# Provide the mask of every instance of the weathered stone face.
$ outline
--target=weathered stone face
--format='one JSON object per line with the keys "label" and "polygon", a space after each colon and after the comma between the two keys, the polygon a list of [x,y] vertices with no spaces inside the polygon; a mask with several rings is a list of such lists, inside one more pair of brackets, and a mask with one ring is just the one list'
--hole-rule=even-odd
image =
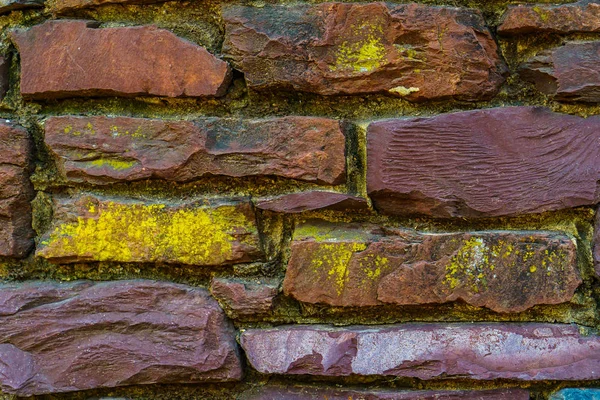
{"label": "weathered stone face", "polygon": [[499,57],[496,45],[480,13],[476,11],[446,7],[436,7],[414,4],[405,5],[325,3],[316,5],[246,7],[240,6],[226,7],[222,13],[227,26],[223,51],[244,74],[249,86],[255,89],[290,89],[327,95],[385,93],[415,101],[446,98],[454,98],[470,101],[488,99],[494,96],[504,80],[505,65]]}
{"label": "weathered stone face", "polygon": [[[559,47],[542,51],[530,60],[519,67],[519,73],[522,78],[535,84],[537,89],[546,94],[552,95],[555,99],[565,101],[600,102],[600,70],[597,66],[600,61],[600,42],[590,42],[580,43],[570,42]],[[597,5],[598,10],[600,14],[600,5]]]}
{"label": "weathered stone face", "polygon": [[313,117],[289,117],[260,120],[241,120],[214,118],[207,118],[194,121],[168,121],[138,118],[80,117],[49,117],[45,123],[45,142],[56,158],[60,171],[69,181],[108,184],[117,181],[129,181],[152,178],[174,181],[189,181],[210,175],[221,175],[237,177],[273,175],[319,183],[338,184],[345,181],[345,138],[337,120]]}
{"label": "weathered stone face", "polygon": [[361,400],[457,400],[461,399],[472,400],[529,400],[529,394],[526,390],[514,389],[475,391],[401,391],[381,390],[365,391],[328,388],[290,387],[284,387],[269,386],[245,393],[239,400],[350,400],[354,399]]}
{"label": "weathered stone face", "polygon": [[226,310],[236,316],[251,316],[265,314],[271,310],[275,296],[278,294],[278,283],[269,279],[258,282],[239,279],[214,278],[211,282],[211,292],[216,299],[221,303]]}
{"label": "weathered stone face", "polygon": [[43,7],[44,0],[3,0],[0,4],[0,14],[8,13],[14,10],[17,10],[31,8],[39,8]]}
{"label": "weathered stone face", "polygon": [[230,69],[227,63],[218,59],[203,48],[179,38],[169,31],[150,26],[106,28],[93,28],[95,22],[59,20],[47,22],[24,31],[20,30],[12,32],[12,38],[19,50],[21,63],[21,94],[28,99],[48,99],[78,96],[131,96],[148,95],[174,97],[224,96],[230,81]]}
{"label": "weathered stone face", "polygon": [[269,329],[249,329],[241,333],[241,343],[252,366],[261,373],[284,374],[301,374],[331,376],[357,375],[362,376],[378,375],[419,378],[423,380],[441,378],[456,378],[480,380],[505,379],[524,381],[567,380],[591,380],[600,378],[600,338],[596,336],[582,336],[576,326],[555,324],[412,324],[384,326],[335,328],[316,325],[285,326]]}
{"label": "weathered stone face", "polygon": [[76,199],[66,198],[55,199],[54,225],[44,236],[37,250],[37,255],[56,262],[114,261],[121,262],[159,262],[198,265],[217,265],[258,260],[262,255],[254,214],[248,201],[208,201],[176,205],[120,200],[103,199],[91,196],[83,196]]}
{"label": "weathered stone face", "polygon": [[110,4],[140,4],[159,3],[167,0],[46,0],[46,8],[56,14],[63,14],[78,10]]}
{"label": "weathered stone face", "polygon": [[543,108],[527,107],[504,107],[439,115],[431,118],[393,119],[371,123],[368,128],[367,142],[367,188],[376,209],[384,213],[401,214],[422,214],[440,217],[471,217],[500,216],[543,212],[599,203],[600,157],[600,118],[595,116],[587,118],[555,113]]}
{"label": "weathered stone face", "polygon": [[462,300],[473,306],[486,307],[498,312],[520,312],[539,304],[555,304],[570,301],[581,281],[576,263],[576,246],[570,238],[562,234],[547,232],[516,232],[501,231],[429,234],[405,230],[388,230],[385,234],[372,226],[337,225],[303,225],[298,228],[291,246],[291,253],[284,282],[285,293],[305,303],[322,303],[342,307],[373,306],[386,304],[405,305],[418,305]]}
{"label": "weathered stone face", "polygon": [[24,129],[2,121],[0,125],[0,256],[21,257],[25,256],[33,247],[33,238],[34,234],[31,225],[32,216],[30,202],[34,195],[33,189],[29,180],[30,164],[32,145],[28,132]]}
{"label": "weathered stone face", "polygon": [[261,200],[256,203],[256,207],[263,210],[285,213],[299,213],[307,211],[323,209],[339,211],[348,210],[364,210],[369,209],[365,198],[340,193],[319,191],[309,191],[307,192],[295,193],[278,196],[274,198]]}
{"label": "weathered stone face", "polygon": [[233,329],[216,302],[203,289],[163,282],[143,281],[124,281],[95,283],[82,281],[66,284],[34,282],[0,286],[0,386],[3,392],[24,396],[128,385],[159,383],[184,383],[239,380],[242,372]]}
{"label": "weathered stone face", "polygon": [[584,0],[573,3],[558,5],[551,5],[543,4],[510,6],[505,14],[502,24],[498,27],[498,33],[505,35],[516,35],[528,33],[540,33],[544,32],[563,33],[588,32],[596,32],[600,31],[600,4],[593,0]]}

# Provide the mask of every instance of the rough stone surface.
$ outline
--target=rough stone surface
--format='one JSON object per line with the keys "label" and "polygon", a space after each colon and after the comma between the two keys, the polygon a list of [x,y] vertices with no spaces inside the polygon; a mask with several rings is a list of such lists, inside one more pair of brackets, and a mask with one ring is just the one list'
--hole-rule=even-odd
{"label": "rough stone surface", "polygon": [[[565,101],[600,102],[600,70],[598,66],[600,62],[600,42],[589,42],[579,43],[571,42],[557,48],[544,50],[519,67],[519,74],[525,80],[534,83],[537,89],[546,94],[552,95],[555,99]],[[600,18],[600,4],[598,10]]]}
{"label": "rough stone surface", "polygon": [[130,96],[149,95],[173,97],[193,97],[220,96],[225,93],[231,78],[228,64],[209,53],[206,49],[178,37],[169,31],[150,26],[103,28],[94,28],[94,22],[71,20],[56,20],[43,23],[27,30],[16,30],[11,35],[20,53],[21,65],[21,94],[28,99],[46,99],[79,96]]}
{"label": "rough stone surface", "polygon": [[62,14],[83,9],[100,6],[108,4],[146,4],[163,2],[168,0],[46,0],[46,8],[53,13],[58,14]]}
{"label": "rough stone surface", "polygon": [[384,234],[381,230],[371,226],[333,225],[300,225],[294,236],[284,282],[284,292],[301,301],[309,303],[323,303],[335,306],[373,306],[386,304],[415,305],[462,300],[473,306],[486,307],[498,312],[519,312],[540,304],[555,304],[570,301],[581,281],[576,263],[576,247],[573,241],[563,234],[548,232],[518,232],[500,231],[434,234],[418,233],[407,230],[389,230]]}
{"label": "rough stone surface", "polygon": [[401,214],[422,214],[440,217],[468,217],[501,216],[541,212],[595,204],[600,201],[600,118],[596,116],[585,118],[552,112],[544,108],[526,107],[506,107],[445,114],[430,118],[396,119],[374,122],[368,127],[367,188],[376,209],[384,213]]}
{"label": "rough stone surface", "polygon": [[33,231],[31,225],[32,216],[30,203],[34,194],[29,178],[32,144],[26,130],[0,120],[0,256],[23,257],[33,248]]}
{"label": "rough stone surface", "polygon": [[238,279],[218,278],[214,278],[211,283],[211,292],[216,299],[221,303],[226,310],[237,316],[249,316],[268,313],[271,309],[273,305],[273,301],[278,292],[278,283],[271,280],[257,282]]}
{"label": "rough stone surface", "polygon": [[127,385],[158,383],[188,383],[210,381],[240,380],[242,372],[233,329],[215,300],[203,289],[163,282],[143,281],[123,281],[96,283],[82,281],[66,284],[35,282],[0,286],[0,386],[3,392],[23,396]]}
{"label": "rough stone surface", "polygon": [[117,181],[129,181],[152,178],[174,181],[190,181],[208,175],[224,175],[236,177],[267,175],[273,175],[319,183],[336,184],[345,182],[345,138],[338,121],[332,119],[313,117],[288,117],[259,120],[247,120],[208,118],[193,121],[174,121],[121,117],[83,117],[66,116],[48,118],[45,124],[45,142],[57,160],[62,175],[71,181],[107,184]]}
{"label": "rough stone surface", "polygon": [[600,400],[600,389],[564,389],[552,394],[549,398],[549,400]]}
{"label": "rough stone surface", "polygon": [[29,8],[38,8],[43,7],[44,0],[0,0],[0,14],[5,14],[10,12],[14,10],[17,10]]}
{"label": "rough stone surface", "polygon": [[327,388],[293,387],[284,387],[270,386],[247,392],[239,400],[350,400],[354,399],[359,400],[457,400],[461,399],[472,400],[529,400],[529,394],[526,390],[516,389],[493,390],[477,391],[395,391],[385,390],[369,391]]}
{"label": "rough stone surface", "polygon": [[598,209],[596,211],[595,225],[594,227],[593,248],[592,250],[593,254],[593,258],[596,275],[600,278],[600,213]]}
{"label": "rough stone surface", "polygon": [[532,323],[528,324],[415,324],[337,328],[315,325],[284,326],[270,329],[248,329],[241,333],[241,343],[252,366],[261,373],[342,376],[353,374],[361,376],[380,375],[417,378],[425,380],[440,378],[456,378],[480,380],[507,379],[526,381],[565,380],[592,380],[600,378],[600,338],[596,336],[583,336],[577,326]]}
{"label": "rough stone surface", "polygon": [[54,221],[52,227],[43,237],[36,253],[40,256],[61,263],[96,261],[180,263],[194,265],[216,265],[259,260],[262,256],[254,213],[249,202],[245,200],[206,200],[176,205],[126,200],[105,199],[89,195],[75,198],[55,198]]}
{"label": "rough stone surface", "polygon": [[10,64],[8,60],[4,57],[0,56],[0,100],[3,99],[9,87],[9,72]]}
{"label": "rough stone surface", "polygon": [[349,210],[365,210],[369,208],[366,199],[341,193],[318,191],[309,191],[305,192],[288,194],[269,199],[260,200],[256,204],[257,208],[270,211],[284,213],[297,213],[314,210],[325,209],[338,211]]}
{"label": "rough stone surface", "polygon": [[600,32],[600,4],[595,0],[586,0],[573,3],[553,6],[544,4],[532,5],[524,5],[510,6],[505,14],[502,24],[498,27],[498,33],[505,35],[516,35],[535,32],[567,33],[586,32]]}
{"label": "rough stone surface", "polygon": [[411,4],[406,5],[325,3],[314,5],[248,7],[240,6],[226,7],[222,13],[227,26],[223,51],[244,74],[249,86],[255,89],[290,89],[327,95],[377,93],[387,93],[414,101],[433,99],[452,98],[470,101],[488,99],[494,96],[503,82],[506,68],[499,56],[497,47],[480,13],[472,10]]}

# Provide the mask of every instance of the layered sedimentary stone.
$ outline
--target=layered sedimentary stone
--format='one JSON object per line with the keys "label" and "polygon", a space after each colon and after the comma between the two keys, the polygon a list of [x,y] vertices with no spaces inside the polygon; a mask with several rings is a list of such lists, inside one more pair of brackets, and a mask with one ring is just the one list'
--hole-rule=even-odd
{"label": "layered sedimentary stone", "polygon": [[537,5],[524,5],[510,6],[505,14],[502,24],[498,27],[498,33],[505,35],[516,35],[535,32],[567,33],[584,32],[600,32],[600,5],[597,1],[591,0],[583,0],[575,3],[556,5],[539,4]]}
{"label": "layered sedimentary stone", "polygon": [[552,394],[549,398],[549,400],[600,400],[600,389],[594,389],[584,388],[578,389],[570,388],[568,389],[563,389],[559,391]]}
{"label": "layered sedimentary stone", "polygon": [[33,231],[31,226],[32,216],[30,203],[34,194],[32,186],[29,180],[30,164],[32,145],[28,133],[24,128],[12,125],[4,120],[0,120],[0,256],[20,257],[25,256],[33,246]]}
{"label": "layered sedimentary stone", "polygon": [[83,117],[65,116],[48,118],[45,123],[45,142],[56,158],[59,169],[64,177],[70,181],[106,184],[118,181],[129,181],[152,178],[174,181],[189,181],[208,175],[224,175],[236,177],[267,175],[273,175],[319,183],[334,184],[344,183],[345,177],[345,138],[338,121],[325,118],[295,116],[260,120],[248,120],[208,118],[191,121],[174,121],[121,117]]}
{"label": "layered sedimentary stone", "polygon": [[145,4],[162,2],[167,0],[46,0],[46,8],[56,14],[62,14],[83,9],[100,6],[108,4]]}
{"label": "layered sedimentary stone", "polygon": [[314,5],[248,7],[240,6],[226,7],[222,13],[227,26],[223,51],[244,74],[249,86],[255,89],[290,89],[327,95],[377,93],[387,93],[414,101],[445,98],[472,100],[488,99],[495,95],[504,80],[505,65],[498,55],[497,47],[480,13],[472,10],[411,4],[406,5],[325,3]]}
{"label": "layered sedimentary stone", "polygon": [[402,214],[422,214],[440,217],[468,217],[501,216],[540,212],[594,204],[600,202],[600,118],[595,116],[587,118],[555,113],[543,108],[527,107],[505,107],[439,115],[431,118],[397,119],[374,122],[368,128],[368,157],[367,188],[376,209],[385,213]]}
{"label": "layered sedimentary stone", "polygon": [[0,286],[0,386],[3,392],[24,396],[128,385],[159,383],[183,383],[239,380],[242,372],[233,329],[215,300],[203,289],[163,282],[143,281],[126,281],[95,283],[82,281],[66,284],[35,282]]}
{"label": "layered sedimentary stone", "polygon": [[177,204],[152,203],[133,200],[120,200],[100,198],[92,196],[82,196],[78,198],[55,198],[54,221],[52,227],[43,237],[36,255],[58,262],[114,261],[127,262],[159,262],[198,265],[216,265],[257,260],[262,256],[254,213],[249,202],[245,200],[208,200]]}
{"label": "layered sedimentary stone", "polygon": [[[546,94],[552,95],[555,99],[566,101],[600,102],[600,70],[597,66],[600,61],[600,42],[570,42],[562,46],[552,49],[544,50],[519,67],[519,74],[525,80],[534,83],[537,89]],[[600,16],[600,3],[597,7]]]}
{"label": "layered sedimentary stone", "polygon": [[8,13],[14,10],[17,10],[31,8],[38,8],[43,7],[44,0],[0,0],[0,14]]}
{"label": "layered sedimentary stone", "polygon": [[261,373],[337,376],[357,375],[362,376],[379,375],[417,378],[421,379],[454,378],[482,380],[507,379],[526,381],[561,380],[592,380],[600,378],[600,338],[594,335],[583,336],[576,325],[533,324],[411,324],[380,327],[357,327],[337,328],[315,325],[284,326],[270,329],[248,329],[241,333],[241,343],[252,366]]}
{"label": "layered sedimentary stone", "polygon": [[353,399],[364,400],[457,400],[461,399],[472,400],[529,400],[529,394],[526,390],[516,389],[492,390],[460,391],[402,391],[380,390],[366,391],[334,388],[294,387],[285,387],[269,386],[245,392],[239,400],[349,400]]}
{"label": "layered sedimentary stone", "polygon": [[568,302],[581,282],[576,263],[576,247],[573,241],[563,234],[548,232],[491,231],[485,232],[430,234],[406,230],[384,229],[366,225],[322,224],[299,226],[294,236],[284,282],[284,292],[300,301],[348,307],[385,305],[415,305],[462,300],[471,305],[489,308],[498,312],[521,312],[536,305]]}
{"label": "layered sedimentary stone", "polygon": [[215,57],[202,47],[180,38],[168,31],[151,26],[104,28],[95,28],[95,22],[71,20],[56,20],[47,22],[26,30],[17,30],[12,33],[12,38],[19,50],[21,63],[21,95],[31,99],[46,99],[77,96],[127,96],[150,95],[173,97],[193,97],[220,96],[224,94],[230,81],[230,69],[227,63]]}
{"label": "layered sedimentary stone", "polygon": [[278,292],[278,282],[270,280],[262,280],[260,282],[229,278],[214,278],[211,283],[211,292],[216,299],[221,303],[226,310],[237,316],[249,316],[268,313],[272,308],[274,299]]}
{"label": "layered sedimentary stone", "polygon": [[264,199],[257,202],[256,207],[263,210],[285,213],[297,213],[314,210],[325,209],[338,211],[349,210],[365,210],[369,208],[366,199],[341,193],[320,191],[309,191],[304,192],[288,194],[269,199]]}

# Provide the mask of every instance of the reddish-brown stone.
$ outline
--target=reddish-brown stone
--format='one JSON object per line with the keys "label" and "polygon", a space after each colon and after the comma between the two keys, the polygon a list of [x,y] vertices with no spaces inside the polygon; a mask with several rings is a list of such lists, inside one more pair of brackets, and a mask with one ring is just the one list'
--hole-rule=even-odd
{"label": "reddish-brown stone", "polygon": [[327,95],[377,93],[388,93],[414,101],[447,98],[475,101],[493,97],[504,80],[505,65],[499,56],[496,44],[478,11],[446,7],[435,7],[417,4],[399,5],[387,5],[383,2],[363,4],[329,3],[312,5],[248,7],[242,6],[226,7],[222,13],[227,26],[223,51],[244,74],[249,86],[255,89],[290,89]]}
{"label": "reddish-brown stone", "polygon": [[574,3],[557,5],[537,4],[539,5],[524,5],[510,6],[505,14],[502,24],[498,27],[498,33],[505,35],[516,35],[535,32],[567,33],[584,32],[600,32],[600,4],[594,0],[585,0]]}
{"label": "reddish-brown stone", "polygon": [[242,372],[233,329],[215,300],[203,289],[163,282],[143,281],[118,281],[101,283],[79,282],[65,284],[36,282],[0,286],[0,386],[3,392],[24,396],[128,385],[159,383],[184,383],[239,380]]}
{"label": "reddish-brown stone", "polygon": [[319,183],[334,184],[344,183],[345,177],[345,138],[338,121],[324,118],[294,116],[261,120],[245,120],[210,118],[193,121],[173,121],[120,117],[65,117],[50,117],[45,123],[45,142],[58,161],[59,169],[68,180],[98,184],[154,178],[172,181],[189,181],[208,175],[224,175],[238,177],[258,175],[273,175]]}
{"label": "reddish-brown stone", "polygon": [[[600,62],[600,42],[591,42],[579,43],[571,42],[557,48],[544,50],[519,67],[519,74],[525,80],[534,83],[537,89],[546,94],[552,95],[555,99],[565,101],[600,102],[600,70],[597,66]],[[600,13],[600,4],[598,8]]]}
{"label": "reddish-brown stone", "polygon": [[248,200],[242,199],[214,199],[183,203],[169,204],[128,199],[108,199],[89,195],[74,198],[66,197],[56,197],[54,203],[54,220],[50,230],[43,236],[36,255],[61,263],[100,261],[129,262],[156,262],[195,265],[217,265],[257,261],[263,257],[254,213]]}
{"label": "reddish-brown stone", "polygon": [[30,202],[34,194],[29,178],[32,145],[27,131],[21,127],[13,126],[7,121],[1,120],[0,125],[0,256],[23,257],[33,248],[33,231],[31,225],[32,218]]}
{"label": "reddish-brown stone", "polygon": [[62,14],[83,9],[100,6],[108,4],[146,4],[163,2],[168,0],[46,0],[46,8],[50,11],[56,14]]}
{"label": "reddish-brown stone", "polygon": [[581,334],[577,326],[554,324],[470,324],[416,324],[335,328],[327,326],[311,325],[284,326],[268,329],[248,329],[241,333],[241,344],[251,365],[261,373],[278,374],[300,374],[334,376],[356,375],[361,376],[382,375],[423,379],[452,378],[481,380],[506,379],[525,381],[566,380],[594,380],[600,378],[600,336]]}
{"label": "reddish-brown stone", "polygon": [[570,238],[562,234],[549,232],[492,231],[482,232],[435,234],[417,233],[413,231],[386,229],[386,233],[372,226],[356,226],[341,224],[301,225],[295,233],[284,281],[284,292],[300,301],[350,307],[390,304],[399,305],[415,305],[463,300],[470,305],[489,308],[497,312],[521,312],[536,305],[568,302],[581,282],[576,263],[576,246]]}
{"label": "reddish-brown stone", "polygon": [[600,202],[600,117],[594,116],[587,118],[555,113],[543,108],[527,107],[505,107],[447,114],[430,118],[396,119],[374,122],[368,127],[367,188],[376,209],[384,213],[403,214],[422,214],[440,217],[474,217],[511,215],[540,212],[594,204]]}
{"label": "reddish-brown stone", "polygon": [[461,399],[470,400],[529,400],[529,394],[527,390],[517,389],[486,390],[466,391],[405,391],[375,390],[371,391],[361,390],[352,390],[335,388],[293,387],[285,387],[269,386],[245,392],[239,400],[362,400],[457,400]]}
{"label": "reddish-brown stone", "polygon": [[151,26],[104,28],[94,28],[94,22],[71,20],[56,20],[43,23],[28,30],[17,30],[12,33],[12,37],[20,53],[21,67],[21,94],[28,99],[46,99],[79,96],[128,96],[151,95],[173,97],[191,97],[220,96],[224,94],[230,81],[230,69],[227,63],[210,54],[206,49],[178,37],[168,31]]}
{"label": "reddish-brown stone", "polygon": [[596,214],[593,241],[593,257],[596,274],[600,278],[600,210],[596,209]]}
{"label": "reddish-brown stone", "polygon": [[211,283],[211,292],[216,299],[220,302],[224,309],[236,316],[249,316],[268,313],[271,309],[273,305],[273,301],[278,292],[278,283],[270,280],[258,282],[238,279],[214,278]]}
{"label": "reddish-brown stone", "polygon": [[2,0],[0,3],[0,14],[5,14],[10,12],[14,10],[18,10],[30,8],[39,8],[43,7],[44,0]]}
{"label": "reddish-brown stone", "polygon": [[256,207],[263,210],[284,213],[300,213],[306,211],[325,209],[338,211],[349,210],[365,210],[369,208],[366,199],[341,193],[320,191],[309,191],[305,192],[288,194],[269,199],[264,199],[257,202]]}

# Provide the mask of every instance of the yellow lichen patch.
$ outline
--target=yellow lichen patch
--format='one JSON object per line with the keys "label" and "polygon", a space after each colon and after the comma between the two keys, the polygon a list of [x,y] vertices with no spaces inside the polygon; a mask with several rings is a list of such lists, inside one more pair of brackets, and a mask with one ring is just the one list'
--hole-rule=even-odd
{"label": "yellow lichen patch", "polygon": [[141,125],[137,127],[135,131],[131,132],[128,130],[124,130],[115,125],[114,125],[110,127],[111,135],[114,137],[120,137],[127,136],[133,138],[147,138],[147,135],[143,132],[142,127]]}
{"label": "yellow lichen patch", "polygon": [[411,94],[412,93],[420,91],[420,89],[416,87],[409,87],[399,86],[388,90],[388,92],[399,95],[400,96],[407,96]]}
{"label": "yellow lichen patch", "polygon": [[451,289],[454,289],[464,282],[464,276],[474,278],[476,284],[472,285],[475,291],[479,291],[478,283],[487,284],[483,277],[478,277],[489,264],[489,256],[490,250],[482,238],[473,237],[465,241],[463,245],[451,259],[449,263],[446,267],[446,273],[444,281]]}
{"label": "yellow lichen patch", "polygon": [[373,34],[369,34],[361,41],[354,43],[344,42],[340,45],[336,54],[336,58],[335,65],[329,67],[331,71],[350,71],[356,73],[366,73],[374,70],[384,64],[386,56],[386,50],[379,37]]}
{"label": "yellow lichen patch", "polygon": [[381,273],[389,268],[389,258],[381,256],[377,254],[368,254],[360,260],[360,265],[364,274],[366,278],[361,282],[364,286],[368,280],[373,281],[377,280],[381,275]]}
{"label": "yellow lichen patch", "polygon": [[91,204],[87,206],[88,216],[78,217],[77,222],[60,224],[42,244],[46,246],[39,254],[47,258],[58,258],[73,257],[98,261],[143,262],[159,261],[201,265],[216,265],[231,259],[233,254],[232,242],[237,241],[232,232],[252,231],[254,227],[235,206],[223,206],[216,208],[198,208],[170,209],[160,204],[121,204],[110,202],[97,205]]}
{"label": "yellow lichen patch", "polygon": [[128,161],[113,159],[107,159],[101,158],[88,162],[89,165],[95,167],[108,167],[114,170],[123,170],[128,169],[132,167],[138,163],[135,161]]}
{"label": "yellow lichen patch", "polygon": [[349,271],[348,266],[353,256],[357,252],[364,251],[367,247],[367,243],[349,243],[324,243],[320,245],[318,250],[314,254],[311,261],[311,265],[314,272],[318,274],[326,272],[328,279],[333,280],[338,296],[342,295],[344,289],[349,277]]}
{"label": "yellow lichen patch", "polygon": [[533,8],[532,6],[533,11],[539,16],[542,22],[547,22],[549,18],[549,12],[546,10],[544,10],[538,6],[534,6]]}

